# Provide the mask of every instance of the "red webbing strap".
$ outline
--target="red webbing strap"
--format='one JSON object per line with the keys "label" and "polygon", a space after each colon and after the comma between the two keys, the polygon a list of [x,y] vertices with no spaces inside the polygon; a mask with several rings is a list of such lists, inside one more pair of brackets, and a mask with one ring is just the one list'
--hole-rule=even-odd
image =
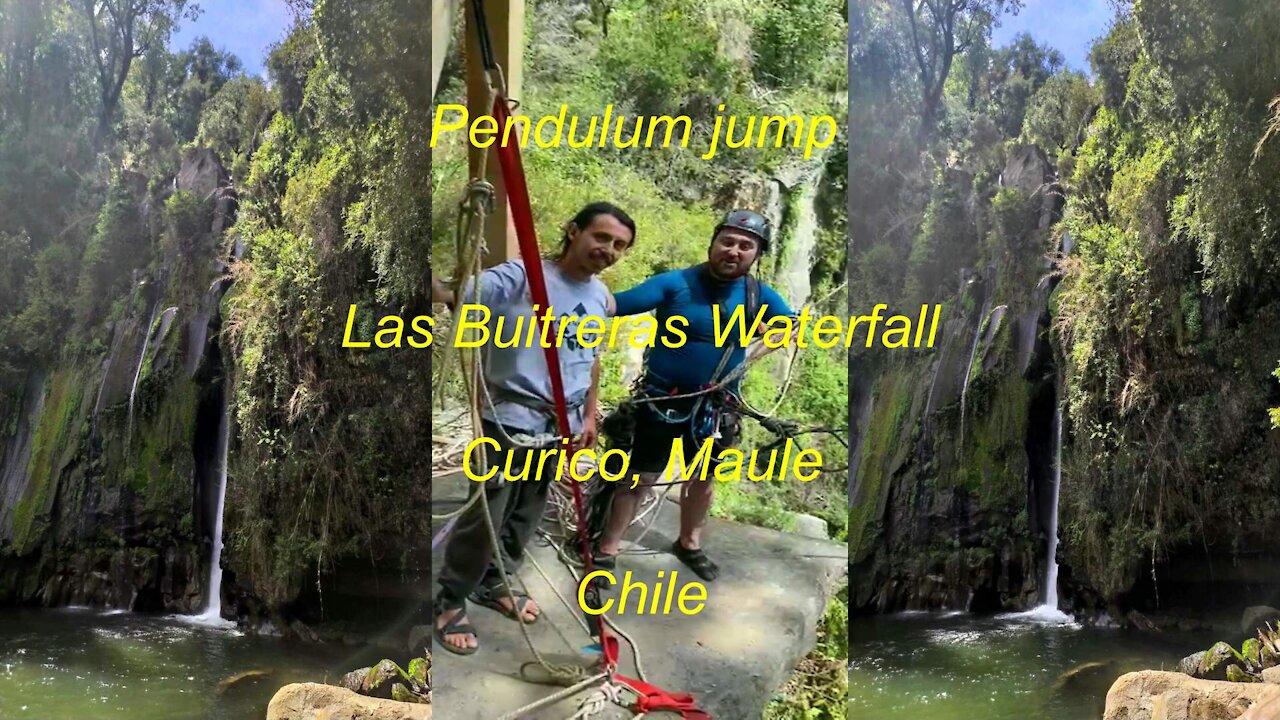
{"label": "red webbing strap", "polygon": [[629,687],[637,693],[639,697],[633,709],[641,714],[660,711],[670,711],[677,712],[687,720],[712,720],[711,715],[697,708],[693,696],[686,694],[671,693],[639,680],[615,674],[614,681]]}
{"label": "red webbing strap", "polygon": [[[550,305],[525,177],[518,145],[513,142],[499,142],[497,152],[516,231],[519,248],[527,274],[533,302],[545,312]],[[553,342],[544,347],[544,354],[551,382],[558,431],[561,436],[569,440],[567,457],[572,457],[573,447],[566,400],[557,347]],[[570,477],[576,511],[580,549],[588,576],[594,569],[584,521],[585,514],[581,486]],[[597,617],[599,639],[606,666],[611,669],[617,665],[618,651],[617,639],[608,636],[602,615]],[[493,117],[498,121],[498,127],[506,127],[510,114],[506,100],[501,93],[495,93]],[[557,337],[554,326],[549,329],[551,338]]]}

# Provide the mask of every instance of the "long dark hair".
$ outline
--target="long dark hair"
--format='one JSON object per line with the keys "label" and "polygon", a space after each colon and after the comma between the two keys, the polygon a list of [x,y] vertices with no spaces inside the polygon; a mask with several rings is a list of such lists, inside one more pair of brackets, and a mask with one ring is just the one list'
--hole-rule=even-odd
{"label": "long dark hair", "polygon": [[636,225],[630,216],[624,211],[611,203],[603,201],[596,201],[585,206],[566,224],[562,240],[562,245],[557,259],[562,259],[566,253],[570,243],[570,238],[568,232],[569,225],[576,227],[580,232],[590,225],[597,216],[604,214],[612,216],[625,226],[632,234],[631,246],[634,246],[636,238]]}

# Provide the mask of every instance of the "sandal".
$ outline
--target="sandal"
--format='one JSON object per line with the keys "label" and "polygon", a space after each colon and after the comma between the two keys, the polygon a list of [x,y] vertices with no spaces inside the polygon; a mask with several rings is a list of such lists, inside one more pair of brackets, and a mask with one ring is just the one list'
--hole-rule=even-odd
{"label": "sandal", "polygon": [[442,626],[433,621],[434,629],[434,638],[448,651],[458,655],[472,655],[479,649],[478,645],[474,647],[461,647],[447,641],[445,636],[452,635],[469,635],[474,638],[478,638],[471,623],[467,621],[466,609],[462,607],[457,614]]}
{"label": "sandal", "polygon": [[678,538],[672,545],[672,553],[680,560],[694,571],[698,576],[707,581],[714,581],[718,576],[718,566],[706,556],[702,549],[689,549],[684,547]]}
{"label": "sandal", "polygon": [[[471,594],[470,599],[478,604],[491,609],[516,622],[522,622],[526,625],[532,625],[540,618],[541,612],[537,613],[532,620],[520,620],[532,599],[526,594],[514,591],[509,593],[498,594],[502,590],[501,586],[489,587],[480,586]],[[501,603],[499,597],[513,597],[514,603],[514,608],[508,608]]]}
{"label": "sandal", "polygon": [[592,562],[594,569],[601,570],[613,571],[617,569],[617,560],[620,553],[608,554],[601,553],[598,546],[592,548]]}

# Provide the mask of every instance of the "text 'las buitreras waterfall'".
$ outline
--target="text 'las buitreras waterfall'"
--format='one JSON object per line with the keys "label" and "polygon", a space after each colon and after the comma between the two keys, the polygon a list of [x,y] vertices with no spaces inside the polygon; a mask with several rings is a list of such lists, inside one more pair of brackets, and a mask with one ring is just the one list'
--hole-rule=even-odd
{"label": "text 'las buitreras waterfall'", "polygon": [[[596,316],[556,315],[554,308],[533,307],[535,317],[493,318],[490,310],[481,304],[460,305],[451,341],[455,347],[561,347],[570,341],[582,347],[653,347],[659,342],[667,348],[682,347],[688,340],[689,319],[679,315],[667,317],[660,335],[658,319],[647,315],[607,318]],[[741,305],[725,317],[716,306],[713,310],[715,343],[722,348],[732,341],[745,348],[762,328],[761,343],[771,349],[793,345],[803,349],[811,346],[826,349],[841,345],[851,349],[856,340],[868,348],[934,348],[942,305],[921,305],[918,314],[884,316],[889,306],[878,303],[869,314],[844,317],[831,315],[814,316],[806,306],[796,317],[775,317],[765,320],[768,306],[762,306],[751,320]],[[413,316],[407,320],[393,313],[378,318],[372,338],[367,338],[368,316],[362,317],[356,304],[349,305],[342,346],[346,348],[427,348],[433,345],[435,321],[430,315]]]}

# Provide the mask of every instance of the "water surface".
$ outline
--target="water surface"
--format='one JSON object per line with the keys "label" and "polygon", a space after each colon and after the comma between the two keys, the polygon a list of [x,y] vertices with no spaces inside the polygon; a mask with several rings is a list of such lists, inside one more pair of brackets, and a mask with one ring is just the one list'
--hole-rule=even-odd
{"label": "water surface", "polygon": [[[280,686],[292,682],[335,680],[347,671],[375,662],[378,651],[309,645],[277,639],[246,636],[235,631],[195,625],[172,618],[72,609],[50,610],[0,609],[0,718],[10,720],[262,720],[271,697]],[[223,681],[245,671],[266,671],[220,690]]]}
{"label": "water surface", "polygon": [[[852,618],[850,629],[850,720],[1100,720],[1107,690],[1119,675],[1139,669],[1174,669],[1182,657],[1209,646],[1215,638],[1209,635],[1165,634],[1159,637],[1136,632],[1046,623],[1044,618],[1021,616],[976,617],[963,614],[921,614]],[[1063,673],[1082,668],[1077,676],[1066,680]]]}

